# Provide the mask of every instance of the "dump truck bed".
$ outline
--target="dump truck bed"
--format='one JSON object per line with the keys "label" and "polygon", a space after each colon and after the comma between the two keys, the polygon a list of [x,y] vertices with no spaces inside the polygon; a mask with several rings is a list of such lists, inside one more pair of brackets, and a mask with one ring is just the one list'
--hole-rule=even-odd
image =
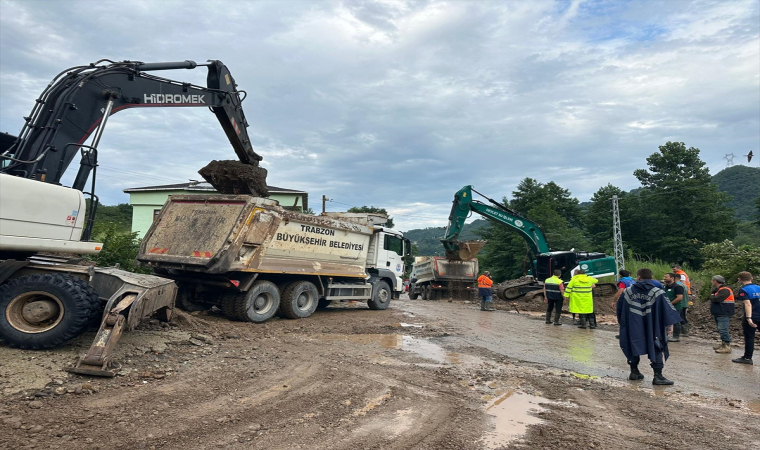
{"label": "dump truck bed", "polygon": [[155,268],[176,269],[214,274],[221,274],[235,271],[332,276],[366,277],[365,269],[372,230],[364,225],[321,216],[309,215],[286,210],[273,200],[243,195],[183,195],[171,196],[143,240],[137,259]]}
{"label": "dump truck bed", "polygon": [[476,280],[478,269],[478,259],[462,260],[449,260],[444,257],[417,257],[414,264],[414,272],[417,278],[417,283],[429,281],[436,281],[445,280],[471,282]]}

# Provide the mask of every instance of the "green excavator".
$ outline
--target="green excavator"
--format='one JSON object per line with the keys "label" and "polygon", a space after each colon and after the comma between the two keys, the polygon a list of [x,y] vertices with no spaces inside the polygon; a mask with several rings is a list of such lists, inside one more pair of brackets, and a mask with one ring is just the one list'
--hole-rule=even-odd
{"label": "green excavator", "polygon": [[[462,241],[458,239],[467,218],[474,212],[494,222],[508,227],[518,232],[525,240],[534,257],[529,275],[516,280],[512,280],[499,284],[495,290],[498,297],[504,300],[511,300],[526,294],[543,288],[543,281],[552,276],[554,270],[559,268],[562,272],[561,278],[566,281],[571,280],[573,270],[580,268],[594,278],[616,275],[616,266],[614,258],[602,253],[577,251],[573,249],[568,251],[552,251],[549,244],[539,226],[519,213],[478,192],[469,185],[459,190],[455,195],[445,236],[441,241],[445,249],[446,257],[452,260],[465,260],[475,257],[486,243],[485,241]],[[602,295],[608,295],[615,292],[616,288],[613,283],[599,283],[596,290]],[[489,204],[473,199],[473,191],[488,200]]]}

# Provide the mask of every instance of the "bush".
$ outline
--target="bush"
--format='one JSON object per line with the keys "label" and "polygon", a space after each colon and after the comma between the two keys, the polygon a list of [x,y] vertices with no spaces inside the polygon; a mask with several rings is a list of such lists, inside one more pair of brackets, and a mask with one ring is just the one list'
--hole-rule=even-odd
{"label": "bush", "polygon": [[706,245],[701,249],[701,254],[706,259],[702,269],[711,275],[722,275],[726,280],[728,285],[736,283],[738,273],[742,271],[748,271],[755,276],[760,275],[760,247],[749,245],[742,245],[737,247],[732,241],[726,240],[725,241]]}
{"label": "bush", "polygon": [[143,267],[136,266],[135,261],[140,245],[140,240],[136,237],[137,233],[120,231],[115,223],[109,223],[98,229],[93,238],[94,241],[103,243],[103,248],[100,253],[93,255],[88,255],[87,258],[93,261],[100,267],[111,267],[118,264],[121,269],[133,272],[142,273],[150,273],[151,269]]}

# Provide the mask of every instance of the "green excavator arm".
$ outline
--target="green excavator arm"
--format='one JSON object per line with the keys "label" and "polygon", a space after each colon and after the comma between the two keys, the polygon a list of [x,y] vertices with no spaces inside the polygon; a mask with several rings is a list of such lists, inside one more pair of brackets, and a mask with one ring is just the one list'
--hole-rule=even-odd
{"label": "green excavator arm", "polygon": [[536,255],[549,252],[550,248],[544,235],[538,225],[514,211],[485,196],[493,205],[486,204],[472,198],[473,187],[469,185],[459,190],[455,195],[445,236],[441,241],[444,247],[447,258],[461,260],[469,259],[475,256],[484,245],[485,241],[459,241],[459,236],[462,231],[465,221],[469,217],[470,213],[474,212],[511,228],[518,232],[526,241],[532,252]]}

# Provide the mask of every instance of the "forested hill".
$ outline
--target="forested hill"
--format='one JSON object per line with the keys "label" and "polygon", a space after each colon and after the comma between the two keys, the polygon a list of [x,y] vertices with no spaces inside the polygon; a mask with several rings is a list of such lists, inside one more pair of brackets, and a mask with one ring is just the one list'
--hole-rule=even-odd
{"label": "forested hill", "polygon": [[[430,228],[410,230],[404,233],[405,237],[411,240],[417,246],[419,255],[432,256],[443,256],[443,247],[440,241],[445,232],[445,227],[430,227]],[[486,219],[477,219],[471,223],[465,224],[463,231],[460,235],[460,240],[469,240],[480,239],[474,232],[487,224]]]}
{"label": "forested hill", "polygon": [[712,181],[717,185],[719,190],[725,192],[734,198],[728,203],[730,207],[736,211],[737,217],[743,220],[753,220],[753,214],[755,213],[754,202],[757,197],[760,196],[760,168],[751,167],[742,165],[735,165],[719,172],[712,177]]}

